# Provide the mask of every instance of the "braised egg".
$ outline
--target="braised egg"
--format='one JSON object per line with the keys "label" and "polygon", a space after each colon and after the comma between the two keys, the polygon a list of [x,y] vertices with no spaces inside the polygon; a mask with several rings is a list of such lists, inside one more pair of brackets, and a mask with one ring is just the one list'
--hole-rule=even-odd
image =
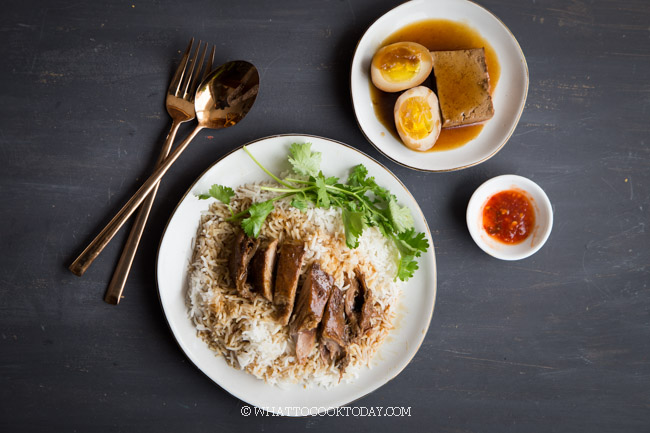
{"label": "braised egg", "polygon": [[397,131],[404,144],[411,149],[418,151],[424,151],[432,148],[439,136],[441,129],[441,121],[439,104],[438,99],[434,92],[425,86],[419,86],[406,91],[397,99],[394,109],[394,118]]}
{"label": "braised egg", "polygon": [[374,85],[379,89],[388,92],[396,92],[408,89],[419,85],[424,82],[431,72],[432,68],[432,58],[428,49],[422,45],[412,42],[400,42],[388,45],[378,50],[373,57],[371,64],[371,78]]}

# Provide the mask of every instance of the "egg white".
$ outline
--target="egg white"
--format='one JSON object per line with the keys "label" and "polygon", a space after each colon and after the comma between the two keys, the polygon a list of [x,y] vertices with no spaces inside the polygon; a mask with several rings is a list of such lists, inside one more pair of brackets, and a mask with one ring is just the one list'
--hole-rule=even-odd
{"label": "egg white", "polygon": [[[418,86],[404,92],[397,100],[394,109],[394,118],[397,131],[402,141],[408,148],[418,151],[426,151],[433,147],[439,136],[442,124],[438,99],[434,92],[425,86]],[[410,136],[404,129],[399,115],[400,110],[407,100],[414,97],[423,97],[429,106],[432,114],[432,119],[433,127],[430,133],[425,137],[421,139],[417,139]]]}
{"label": "egg white", "polygon": [[[386,92],[397,92],[417,86],[424,82],[431,73],[433,65],[433,61],[429,50],[422,45],[412,42],[398,42],[381,48],[375,54],[371,63],[371,78],[374,85],[379,89]],[[380,60],[385,53],[400,48],[405,48],[417,54],[419,58],[420,67],[417,73],[411,78],[407,80],[395,81],[382,72],[380,65]]]}

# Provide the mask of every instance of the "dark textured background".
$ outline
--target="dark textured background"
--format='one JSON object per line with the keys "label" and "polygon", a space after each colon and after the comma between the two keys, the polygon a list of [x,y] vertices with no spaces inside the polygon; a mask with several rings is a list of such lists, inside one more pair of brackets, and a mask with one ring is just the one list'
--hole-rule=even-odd
{"label": "dark textured background", "polygon": [[[0,431],[243,431],[342,430],[371,431],[408,430],[454,432],[631,432],[650,431],[650,238],[648,231],[650,204],[650,5],[646,0],[598,1],[487,0],[479,2],[500,17],[517,38],[527,58],[531,81],[526,108],[511,141],[493,158],[477,167],[445,174],[419,173],[400,167],[378,154],[357,128],[349,97],[348,76],[353,50],[367,26],[399,2],[387,0],[345,1],[113,1],[4,1],[0,18],[0,243]],[[252,139],[287,131],[321,135],[349,143],[381,161],[404,181],[418,200],[432,230],[439,270],[437,303],[428,334],[417,356],[397,378],[352,406],[411,406],[410,418],[321,417],[290,419],[240,416],[241,402],[220,389],[188,362],[169,331],[158,302],[154,272],[156,247],[171,211],[194,179],[220,156]],[[124,229],[81,279],[65,268],[149,174],[170,123],[162,103],[172,70],[191,35],[217,44],[217,63],[240,58],[254,62],[261,71],[263,90],[250,116],[237,128],[201,134],[165,177],[121,304],[117,307],[103,303],[103,295],[125,237]],[[463,213],[472,191],[486,179],[507,172],[529,177],[545,189],[555,208],[555,225],[547,245],[534,256],[518,262],[497,261],[478,249],[467,232]]]}

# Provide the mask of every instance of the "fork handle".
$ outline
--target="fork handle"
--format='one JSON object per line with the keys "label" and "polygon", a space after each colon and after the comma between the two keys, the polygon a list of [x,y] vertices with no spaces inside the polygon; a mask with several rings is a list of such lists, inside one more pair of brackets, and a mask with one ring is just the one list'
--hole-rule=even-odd
{"label": "fork handle", "polygon": [[135,211],[140,204],[145,200],[147,196],[156,186],[160,180],[199,132],[204,126],[198,125],[189,135],[165,160],[144,183],[125,205],[121,209],[98,235],[92,241],[69,267],[70,271],[81,277],[87,269],[119,230],[126,221]]}
{"label": "fork handle", "polygon": [[[120,301],[127,280],[147,221],[160,184],[160,180],[154,187],[140,207],[119,260],[116,267],[106,292],[104,299],[107,303],[117,305]],[[178,130],[182,122],[174,119],[169,133],[164,143],[160,154],[156,163],[156,168],[161,166],[169,154]]]}

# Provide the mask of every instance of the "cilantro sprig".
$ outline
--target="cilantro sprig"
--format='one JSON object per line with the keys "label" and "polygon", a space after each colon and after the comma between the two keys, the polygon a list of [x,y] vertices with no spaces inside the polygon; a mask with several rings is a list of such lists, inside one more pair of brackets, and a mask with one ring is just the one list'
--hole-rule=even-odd
{"label": "cilantro sprig", "polygon": [[230,202],[232,198],[235,194],[232,188],[216,184],[213,184],[210,188],[207,194],[201,194],[197,197],[202,200],[214,198],[223,203],[226,204],[232,215],[234,215]]}
{"label": "cilantro sprig", "polygon": [[396,196],[377,184],[374,177],[370,176],[366,167],[361,164],[354,166],[344,184],[336,177],[327,177],[320,171],[321,153],[312,151],[310,143],[292,143],[288,158],[294,173],[304,178],[280,178],[266,169],[244,146],[244,150],[259,167],[282,187],[261,187],[261,189],[281,193],[271,199],[257,203],[236,214],[232,210],[230,202],[235,192],[230,188],[219,185],[213,185],[207,194],[198,195],[200,199],[215,198],[227,205],[231,213],[230,221],[239,221],[247,236],[258,237],[263,224],[274,208],[274,201],[288,197],[293,197],[290,205],[304,212],[310,203],[316,207],[327,208],[334,206],[341,209],[347,247],[358,248],[359,238],[367,227],[377,227],[383,235],[391,240],[396,245],[398,266],[396,278],[405,281],[412,277],[418,268],[417,258],[430,247],[424,233],[415,232],[412,215],[407,207],[399,205]]}

